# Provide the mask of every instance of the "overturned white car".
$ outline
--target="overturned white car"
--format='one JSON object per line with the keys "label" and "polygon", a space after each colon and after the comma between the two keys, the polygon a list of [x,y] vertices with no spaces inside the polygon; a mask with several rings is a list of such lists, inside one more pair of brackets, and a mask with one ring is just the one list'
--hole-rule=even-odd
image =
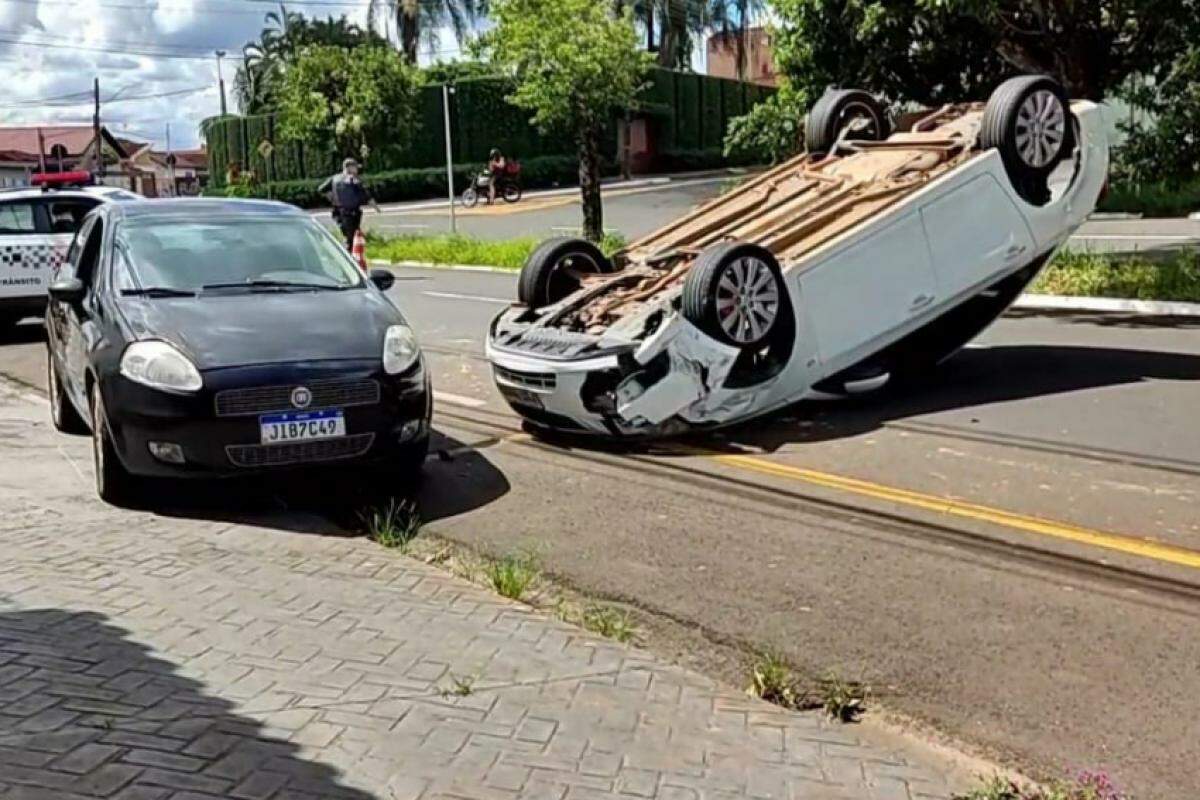
{"label": "overturned white car", "polygon": [[581,240],[553,239],[538,247],[521,272],[518,301],[493,320],[486,345],[498,387],[513,408],[537,427],[612,435],[658,435],[743,421],[808,397],[849,394],[880,387],[893,377],[928,370],[966,344],[1001,314],[1093,209],[1106,183],[1109,151],[1100,107],[1088,101],[1069,102],[1060,84],[1040,75],[1007,80],[985,104],[952,105],[913,116],[895,127],[873,96],[854,90],[829,91],[810,111],[806,132],[808,152],[755,178],[607,259],[594,246]]}

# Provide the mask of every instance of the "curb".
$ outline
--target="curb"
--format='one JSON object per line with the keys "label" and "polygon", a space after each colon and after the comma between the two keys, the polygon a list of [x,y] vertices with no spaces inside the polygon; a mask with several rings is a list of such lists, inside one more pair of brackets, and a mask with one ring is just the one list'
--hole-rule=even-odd
{"label": "curb", "polygon": [[[1068,311],[1102,313],[1117,313],[1156,317],[1177,317],[1200,318],[1200,303],[1077,296],[1064,296],[1037,294],[1023,294],[1010,307],[1017,310],[1038,311]],[[518,270],[478,265],[456,265],[406,261],[402,262],[391,262],[383,260],[370,260],[371,266],[395,269],[400,268],[434,269],[516,275]]]}
{"label": "curb", "polygon": [[1112,298],[1061,296],[1033,294],[1024,294],[1011,307],[1019,310],[1052,311],[1077,311],[1101,313],[1118,313],[1158,317],[1181,317],[1200,318],[1200,303]]}

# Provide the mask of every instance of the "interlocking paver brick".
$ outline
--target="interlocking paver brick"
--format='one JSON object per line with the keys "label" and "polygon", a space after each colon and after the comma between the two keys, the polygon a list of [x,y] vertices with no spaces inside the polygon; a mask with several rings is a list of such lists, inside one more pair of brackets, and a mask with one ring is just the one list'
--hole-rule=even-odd
{"label": "interlocking paver brick", "polygon": [[[360,539],[328,535],[329,523],[310,514],[263,512],[261,526],[146,514],[103,506],[90,493],[88,441],[52,434],[40,409],[0,384],[0,587],[0,797],[15,798],[111,797],[120,800],[427,800],[455,798],[542,800],[784,798],[791,800],[945,800],[959,776],[944,765],[898,755],[863,726],[834,727],[817,716],[782,712],[637,649],[606,641]],[[469,696],[441,697],[450,676],[476,676]]]}

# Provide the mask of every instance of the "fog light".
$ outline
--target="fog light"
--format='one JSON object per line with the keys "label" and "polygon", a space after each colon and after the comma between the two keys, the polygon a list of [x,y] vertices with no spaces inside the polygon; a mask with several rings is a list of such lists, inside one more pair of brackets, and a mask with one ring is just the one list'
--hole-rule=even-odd
{"label": "fog light", "polygon": [[424,431],[425,423],[421,418],[404,423],[397,431],[397,442],[404,443],[416,439]]}
{"label": "fog light", "polygon": [[166,463],[179,464],[185,463],[185,458],[182,448],[179,444],[167,442],[149,442],[148,446],[151,453],[155,458]]}

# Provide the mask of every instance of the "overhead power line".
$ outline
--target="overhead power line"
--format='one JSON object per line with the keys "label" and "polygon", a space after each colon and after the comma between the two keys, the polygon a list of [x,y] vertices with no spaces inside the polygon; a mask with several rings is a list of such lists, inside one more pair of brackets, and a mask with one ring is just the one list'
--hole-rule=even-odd
{"label": "overhead power line", "polygon": [[[85,52],[90,52],[113,55],[122,55],[153,58],[162,58],[192,60],[208,60],[213,57],[211,51],[202,53],[197,51],[189,52],[181,51],[151,50],[137,47],[128,43],[114,42],[110,47],[90,46],[70,43],[61,40],[53,41],[40,41],[26,40],[0,35],[0,42],[20,46],[39,48],[62,49]],[[240,60],[242,56],[229,54],[225,58]]]}

